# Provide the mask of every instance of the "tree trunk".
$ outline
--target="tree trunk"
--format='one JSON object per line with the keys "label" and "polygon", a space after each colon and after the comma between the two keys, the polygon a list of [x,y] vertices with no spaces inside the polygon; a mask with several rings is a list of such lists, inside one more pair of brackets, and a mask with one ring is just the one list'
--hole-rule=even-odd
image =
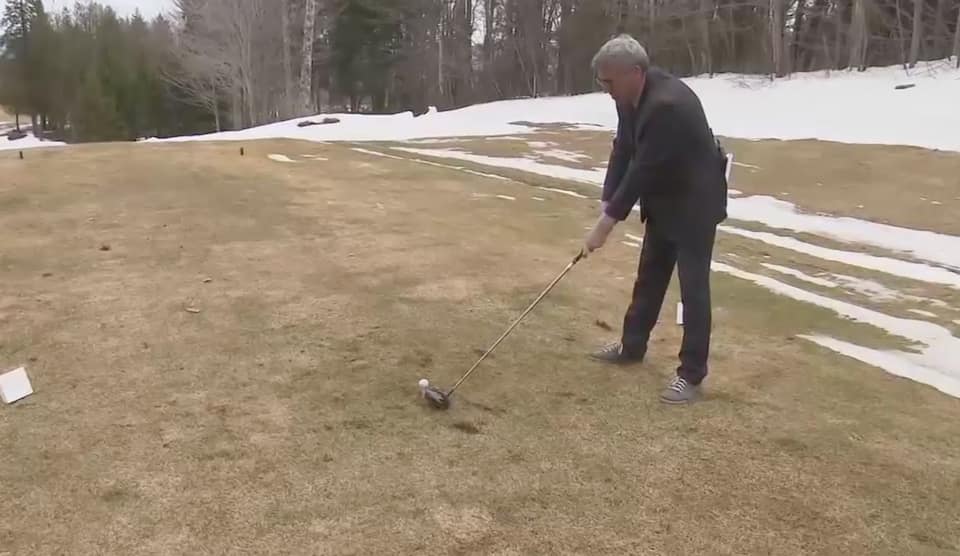
{"label": "tree trunk", "polygon": [[956,61],[956,67],[960,69],[960,7],[958,7],[958,12],[953,45],[953,50],[952,54]]}
{"label": "tree trunk", "polygon": [[294,86],[293,82],[290,51],[291,43],[289,29],[289,7],[288,0],[280,0],[281,21],[283,78],[284,80],[284,97],[281,104],[281,118],[286,119],[291,116],[293,100],[293,90]]}
{"label": "tree trunk", "polygon": [[317,11],[316,0],[306,0],[304,16],[304,24],[301,67],[300,74],[300,84],[299,88],[301,109],[308,113],[313,112],[312,99],[312,83],[313,49],[314,45],[316,12]]}
{"label": "tree trunk", "polygon": [[948,0],[938,0],[935,16],[935,20],[933,28],[934,40],[934,57],[939,58],[949,56],[949,49],[950,41],[949,30],[945,23],[944,14],[945,6]]}
{"label": "tree trunk", "polygon": [[802,62],[801,58],[805,48],[801,41],[805,35],[805,30],[807,26],[807,0],[799,0],[797,3],[792,45],[791,44],[790,58],[792,66],[790,71],[805,71],[805,67]]}
{"label": "tree trunk", "polygon": [[712,77],[713,73],[712,47],[711,43],[709,22],[712,14],[711,4],[711,0],[701,0],[700,4],[701,14],[699,21],[702,46],[702,66],[701,70]]}
{"label": "tree trunk", "polygon": [[649,49],[653,49],[656,42],[656,15],[657,17],[656,8],[656,0],[649,0],[649,13],[648,46]]}
{"label": "tree trunk", "polygon": [[905,35],[903,27],[902,18],[901,0],[896,0],[896,9],[898,33],[898,42],[900,49],[901,62],[905,67],[909,64],[905,46]]}
{"label": "tree trunk", "polygon": [[210,88],[212,92],[211,97],[211,106],[215,121],[216,132],[222,132],[222,127],[220,115],[219,105],[216,86]]}
{"label": "tree trunk", "polygon": [[910,52],[909,67],[911,68],[915,67],[919,57],[922,29],[922,13],[925,0],[914,0],[913,26]]}
{"label": "tree trunk", "polygon": [[560,16],[558,44],[558,65],[559,71],[558,80],[559,94],[564,95],[573,93],[572,72],[570,54],[573,49],[572,47],[573,35],[569,29],[570,22],[572,11],[572,0],[560,0]]}
{"label": "tree trunk", "polygon": [[629,16],[629,4],[628,0],[618,0],[618,17],[616,31],[618,34],[626,32],[626,26]]}
{"label": "tree trunk", "polygon": [[785,0],[771,0],[770,37],[772,50],[772,63],[775,76],[780,77],[785,76],[785,52],[784,45],[785,9]]}
{"label": "tree trunk", "polygon": [[484,31],[483,54],[483,72],[486,82],[486,95],[490,97],[495,97],[500,95],[500,88],[494,66],[496,42],[495,40],[496,20],[496,8],[499,0],[484,0]]}
{"label": "tree trunk", "polygon": [[438,50],[438,88],[439,98],[443,101],[444,89],[444,53],[443,42],[444,36],[442,22],[437,36]]}
{"label": "tree trunk", "polygon": [[866,64],[866,54],[868,42],[868,37],[866,17],[865,0],[855,0],[850,33],[851,38],[850,43],[850,49],[849,66],[854,67],[860,71],[864,71]]}

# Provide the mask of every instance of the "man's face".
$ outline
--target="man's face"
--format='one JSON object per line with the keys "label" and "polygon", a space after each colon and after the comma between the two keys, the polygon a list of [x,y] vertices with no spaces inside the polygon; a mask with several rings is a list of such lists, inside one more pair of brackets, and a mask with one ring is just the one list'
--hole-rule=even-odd
{"label": "man's face", "polygon": [[628,105],[634,102],[639,96],[644,84],[644,74],[641,68],[637,66],[629,67],[602,64],[597,67],[597,81],[618,105]]}

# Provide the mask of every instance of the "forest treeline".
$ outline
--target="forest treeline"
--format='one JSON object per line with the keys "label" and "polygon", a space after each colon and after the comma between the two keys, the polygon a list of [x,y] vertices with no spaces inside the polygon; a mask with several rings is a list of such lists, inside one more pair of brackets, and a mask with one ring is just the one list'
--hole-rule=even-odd
{"label": "forest treeline", "polygon": [[828,69],[858,71],[872,66],[903,65],[952,57],[960,66],[960,0],[178,0],[172,13],[148,21],[138,15],[120,18],[112,9],[95,3],[48,14],[40,0],[6,0],[0,39],[0,105],[39,135],[73,142],[135,139],[244,128],[323,111],[383,112],[441,110],[497,99],[582,93],[597,90],[589,62],[599,46],[616,33],[629,32],[647,47],[655,63],[681,76],[733,72],[784,76],[794,72]]}

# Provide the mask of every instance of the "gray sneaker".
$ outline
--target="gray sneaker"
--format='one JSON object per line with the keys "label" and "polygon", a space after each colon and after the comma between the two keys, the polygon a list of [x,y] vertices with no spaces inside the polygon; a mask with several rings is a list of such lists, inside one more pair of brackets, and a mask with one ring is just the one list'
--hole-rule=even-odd
{"label": "gray sneaker", "polygon": [[610,363],[623,365],[643,362],[644,356],[625,352],[620,342],[614,342],[590,354],[590,357],[595,360]]}
{"label": "gray sneaker", "polygon": [[660,398],[662,402],[670,404],[684,404],[692,402],[700,398],[702,393],[700,385],[694,385],[679,376],[674,378],[671,382],[661,393]]}

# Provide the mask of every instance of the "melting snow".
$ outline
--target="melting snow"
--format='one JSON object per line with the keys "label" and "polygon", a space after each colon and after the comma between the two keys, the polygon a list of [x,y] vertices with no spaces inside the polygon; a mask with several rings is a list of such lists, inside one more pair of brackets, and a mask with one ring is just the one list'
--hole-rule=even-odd
{"label": "melting snow", "polygon": [[8,137],[0,137],[0,151],[11,150],[23,150],[36,148],[40,148],[64,146],[66,143],[39,139],[31,133],[27,133],[27,136],[18,140],[10,141]]}
{"label": "melting snow", "polygon": [[895,350],[876,350],[820,335],[809,335],[804,338],[842,354],[883,369],[892,374],[930,385],[951,396],[960,397],[960,369],[954,364],[956,356],[960,351],[960,339],[954,337],[947,329],[929,322],[894,317],[855,305],[816,294],[785,284],[771,278],[746,272],[722,263],[714,262],[712,269],[755,283],[775,293],[832,310],[839,315],[859,322],[866,323],[916,343],[920,353],[911,353]]}
{"label": "melting snow", "polygon": [[936,314],[928,311],[916,309],[909,309],[909,313],[910,312],[923,316],[934,318],[938,317],[937,316]]}
{"label": "melting snow", "polygon": [[510,179],[499,175],[480,172],[470,169],[458,166],[453,166],[425,160],[413,158],[398,156],[371,150],[360,148],[353,148],[354,151],[366,154],[388,158],[399,160],[410,161],[416,163],[438,167],[442,168],[455,170],[482,177],[495,179],[503,181],[511,181]]}
{"label": "melting snow", "polygon": [[883,272],[894,275],[926,282],[945,285],[960,289],[960,274],[954,273],[948,270],[920,263],[909,262],[891,258],[821,247],[792,238],[765,232],[756,232],[723,225],[718,228],[725,232],[761,241],[768,244],[806,254],[814,257]]}
{"label": "melting snow", "polygon": [[806,282],[820,286],[830,288],[836,288],[837,284],[828,280],[809,276],[801,272],[794,269],[778,265],[767,263],[762,263],[762,266],[781,274],[791,276]]}
{"label": "melting snow", "polygon": [[290,163],[294,163],[295,161],[285,155],[281,154],[269,154],[268,157],[271,160],[279,162]]}
{"label": "melting snow", "polygon": [[573,197],[583,199],[589,198],[579,193],[573,191],[562,189],[542,186],[538,186],[538,189],[549,191]]}
{"label": "melting snow", "polygon": [[449,158],[502,168],[507,168],[574,181],[591,184],[602,183],[606,173],[606,168],[599,168],[592,170],[586,170],[542,163],[527,158],[515,157],[495,157],[480,155],[449,149],[423,149],[403,147],[393,147],[397,150],[428,156],[444,158]]}
{"label": "melting snow", "polygon": [[876,223],[858,218],[826,216],[798,213],[794,204],[766,196],[753,196],[731,200],[728,211],[732,219],[760,222],[770,227],[787,229],[797,232],[806,232],[847,242],[873,246],[909,254],[926,261],[934,262],[960,271],[960,237]]}
{"label": "melting snow", "polygon": [[554,158],[568,162],[577,163],[583,160],[591,160],[590,156],[585,154],[559,149],[550,149],[548,150],[539,150],[535,151],[538,155],[549,158]]}

